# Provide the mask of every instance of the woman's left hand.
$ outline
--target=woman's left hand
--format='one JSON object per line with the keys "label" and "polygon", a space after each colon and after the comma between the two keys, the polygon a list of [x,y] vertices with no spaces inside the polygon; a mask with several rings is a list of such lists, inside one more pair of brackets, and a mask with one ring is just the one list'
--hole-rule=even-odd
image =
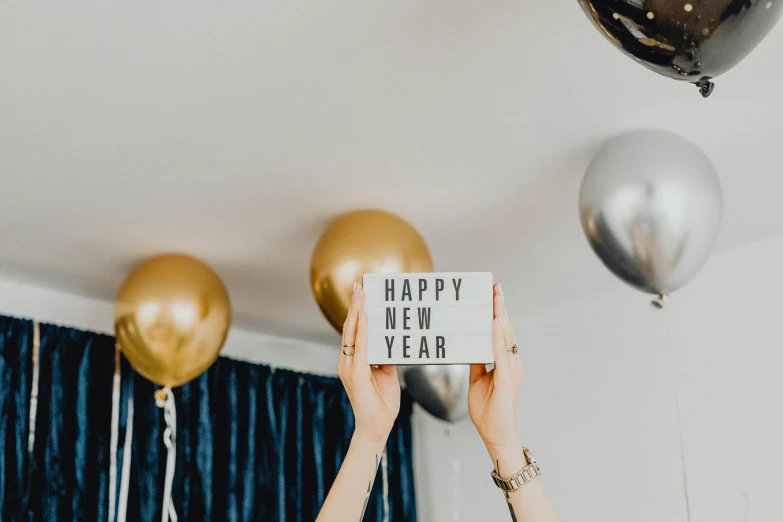
{"label": "woman's left hand", "polygon": [[[494,368],[488,372],[485,365],[471,365],[469,396],[469,410],[471,418],[485,444],[496,474],[505,479],[510,479],[531,464],[517,436],[515,423],[517,402],[525,371],[518,349],[516,337],[507,312],[502,287],[497,284],[494,289],[494,318],[493,329],[494,351]],[[504,492],[512,521],[557,522],[557,518],[545,494],[541,483],[536,479],[518,489]]]}
{"label": "woman's left hand", "polygon": [[[368,362],[367,347],[368,334],[367,315],[364,310],[365,296],[361,283],[355,283],[352,304],[343,328],[342,342],[343,348],[338,368],[338,374],[345,388],[353,409],[356,421],[355,437],[372,442],[385,442],[399,413],[401,392],[396,366],[390,365],[371,367]],[[350,356],[344,353],[352,350],[355,352]]]}
{"label": "woman's left hand", "polygon": [[468,399],[470,416],[482,439],[489,450],[519,446],[515,425],[516,407],[522,382],[524,377],[524,366],[518,351],[516,337],[507,312],[501,286],[497,284],[494,288],[494,320],[493,324],[494,356],[494,369],[487,372],[485,365],[471,365],[469,395]]}
{"label": "woman's left hand", "polygon": [[364,310],[365,294],[360,284],[355,282],[351,307],[343,327],[342,352],[338,368],[338,373],[352,405],[356,423],[354,434],[345,459],[320,512],[316,522],[342,522],[348,520],[363,520],[379,464],[383,459],[384,447],[400,408],[400,387],[395,366],[371,367],[368,362],[367,347],[367,316]]}

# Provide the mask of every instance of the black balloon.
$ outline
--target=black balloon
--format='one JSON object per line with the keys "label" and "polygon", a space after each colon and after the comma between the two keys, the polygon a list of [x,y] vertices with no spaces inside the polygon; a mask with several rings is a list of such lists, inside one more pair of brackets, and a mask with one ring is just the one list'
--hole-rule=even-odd
{"label": "black balloon", "polygon": [[616,46],[647,67],[665,76],[695,83],[706,98],[714,86],[710,80],[729,70],[747,56],[771,30],[783,12],[783,0],[579,0],[580,4],[599,30]]}

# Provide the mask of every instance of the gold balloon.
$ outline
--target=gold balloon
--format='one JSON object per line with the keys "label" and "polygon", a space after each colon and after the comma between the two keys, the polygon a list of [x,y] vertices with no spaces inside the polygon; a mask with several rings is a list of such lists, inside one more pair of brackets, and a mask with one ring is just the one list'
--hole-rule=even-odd
{"label": "gold balloon", "polygon": [[115,314],[115,331],[120,348],[131,364],[141,375],[160,385],[170,387],[182,385],[205,371],[217,358],[226,338],[231,322],[231,308],[228,294],[221,280],[213,270],[199,260],[183,255],[162,255],[143,262],[128,276],[117,294]]}
{"label": "gold balloon", "polygon": [[316,246],[312,257],[310,275],[311,286],[317,303],[327,319],[340,333],[348,311],[352,295],[353,283],[361,280],[364,273],[388,273],[429,272],[434,270],[429,250],[422,237],[409,223],[390,213],[376,210],[364,210],[350,213],[339,218],[323,233]]}

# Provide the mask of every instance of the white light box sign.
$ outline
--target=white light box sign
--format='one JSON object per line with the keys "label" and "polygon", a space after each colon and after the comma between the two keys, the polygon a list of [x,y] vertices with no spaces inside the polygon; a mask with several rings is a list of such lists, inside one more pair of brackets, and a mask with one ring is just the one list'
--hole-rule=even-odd
{"label": "white light box sign", "polygon": [[400,365],[435,364],[487,364],[493,362],[492,326],[493,322],[493,277],[491,273],[407,273],[403,274],[364,274],[363,281],[366,297],[365,308],[368,318],[368,360],[371,365],[391,364]]}

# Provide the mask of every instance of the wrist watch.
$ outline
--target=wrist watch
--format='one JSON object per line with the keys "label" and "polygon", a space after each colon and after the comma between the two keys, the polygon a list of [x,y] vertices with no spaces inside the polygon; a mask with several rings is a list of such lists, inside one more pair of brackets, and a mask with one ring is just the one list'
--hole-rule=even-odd
{"label": "wrist watch", "polygon": [[540,467],[528,448],[523,448],[523,453],[529,464],[509,479],[502,478],[498,475],[496,470],[492,471],[491,475],[497,487],[507,492],[513,491],[517,490],[537,477],[541,475]]}

